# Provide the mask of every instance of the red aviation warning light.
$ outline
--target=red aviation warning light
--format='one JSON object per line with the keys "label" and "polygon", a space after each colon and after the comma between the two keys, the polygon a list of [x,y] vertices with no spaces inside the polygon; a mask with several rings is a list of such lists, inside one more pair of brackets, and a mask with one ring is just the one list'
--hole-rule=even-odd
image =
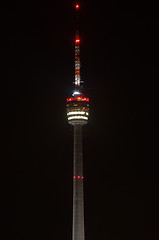
{"label": "red aviation warning light", "polygon": [[79,38],[75,40],[75,43],[79,44],[80,43],[80,39]]}
{"label": "red aviation warning light", "polygon": [[77,9],[79,9],[79,4],[76,4],[75,7]]}

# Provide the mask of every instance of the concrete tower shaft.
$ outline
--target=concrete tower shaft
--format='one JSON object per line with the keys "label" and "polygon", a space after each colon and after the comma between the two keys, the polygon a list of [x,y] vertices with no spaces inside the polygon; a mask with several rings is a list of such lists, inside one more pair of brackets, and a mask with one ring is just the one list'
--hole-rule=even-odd
{"label": "concrete tower shaft", "polygon": [[72,240],[84,240],[84,205],[83,186],[83,166],[82,147],[82,126],[80,125],[75,125],[74,128],[74,167],[73,174],[74,172],[73,187],[73,221],[72,236]]}

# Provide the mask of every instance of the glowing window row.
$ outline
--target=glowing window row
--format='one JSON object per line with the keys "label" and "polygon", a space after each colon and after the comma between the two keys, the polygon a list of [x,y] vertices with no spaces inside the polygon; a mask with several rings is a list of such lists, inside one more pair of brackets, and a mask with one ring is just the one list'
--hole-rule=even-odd
{"label": "glowing window row", "polygon": [[67,113],[68,117],[70,115],[76,115],[74,114],[81,115],[85,115],[83,114],[89,115],[89,113],[82,111],[73,111],[75,112],[71,112]]}
{"label": "glowing window row", "polygon": [[79,101],[85,101],[89,102],[89,98],[77,97],[75,98],[67,98],[67,102],[72,101],[78,100]]}
{"label": "glowing window row", "polygon": [[78,119],[88,120],[88,117],[82,116],[72,116],[67,118],[69,119],[67,120]]}

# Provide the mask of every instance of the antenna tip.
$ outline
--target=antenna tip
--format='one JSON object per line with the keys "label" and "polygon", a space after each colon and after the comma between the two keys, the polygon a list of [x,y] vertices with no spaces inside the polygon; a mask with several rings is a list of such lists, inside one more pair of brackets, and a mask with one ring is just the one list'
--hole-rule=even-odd
{"label": "antenna tip", "polygon": [[79,4],[76,4],[75,7],[78,11],[79,8]]}

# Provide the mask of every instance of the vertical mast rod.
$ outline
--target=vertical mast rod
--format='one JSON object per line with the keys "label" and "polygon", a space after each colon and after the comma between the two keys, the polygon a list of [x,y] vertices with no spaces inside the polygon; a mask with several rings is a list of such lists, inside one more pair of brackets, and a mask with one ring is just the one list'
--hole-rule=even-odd
{"label": "vertical mast rod", "polygon": [[80,44],[79,29],[79,4],[77,4],[75,5],[76,11],[76,29],[75,44],[75,87],[80,87],[80,81],[81,83],[80,78]]}

